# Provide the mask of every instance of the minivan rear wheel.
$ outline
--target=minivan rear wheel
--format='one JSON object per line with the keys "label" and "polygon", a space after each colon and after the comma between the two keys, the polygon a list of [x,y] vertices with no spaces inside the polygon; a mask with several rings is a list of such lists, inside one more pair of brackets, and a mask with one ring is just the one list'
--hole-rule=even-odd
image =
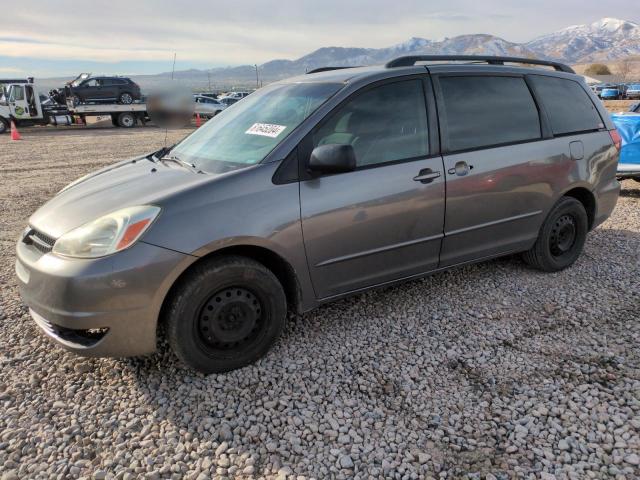
{"label": "minivan rear wheel", "polygon": [[550,212],[541,229],[537,240],[533,247],[522,255],[524,260],[530,265],[543,271],[552,272],[567,268],[575,262],[582,252],[588,231],[588,218],[583,204],[575,198],[569,197],[562,197]]}
{"label": "minivan rear wheel", "polygon": [[261,264],[248,258],[237,256],[213,258],[195,266],[178,285],[169,302],[165,319],[168,342],[178,358],[192,368],[204,373],[216,373],[228,371],[248,365],[263,356],[277,339],[285,325],[287,306],[283,288],[273,273]]}

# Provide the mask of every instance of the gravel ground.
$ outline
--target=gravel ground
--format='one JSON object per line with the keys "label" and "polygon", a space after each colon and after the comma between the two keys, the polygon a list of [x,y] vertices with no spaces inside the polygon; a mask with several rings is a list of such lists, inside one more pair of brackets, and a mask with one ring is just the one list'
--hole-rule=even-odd
{"label": "gravel ground", "polygon": [[[32,212],[70,180],[114,160],[162,146],[165,132],[149,128],[132,130],[25,131],[23,142],[10,142],[7,135],[0,137],[0,349],[0,479],[36,478],[176,478],[410,478],[529,479],[638,478],[640,474],[640,218],[640,184],[627,181],[613,217],[589,236],[585,252],[575,266],[558,274],[543,274],[528,268],[517,258],[498,259],[340,301],[301,317],[292,317],[283,338],[263,360],[239,371],[206,377],[184,369],[166,349],[145,359],[81,359],[51,344],[41,335],[20,300],[14,278],[14,242]],[[169,133],[170,142],[184,132]]]}

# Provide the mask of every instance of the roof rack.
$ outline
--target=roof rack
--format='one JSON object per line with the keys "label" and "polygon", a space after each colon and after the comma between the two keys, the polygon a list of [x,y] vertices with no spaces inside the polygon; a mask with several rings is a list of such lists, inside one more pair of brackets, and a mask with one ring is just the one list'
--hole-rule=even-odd
{"label": "roof rack", "polygon": [[412,66],[419,62],[457,61],[482,62],[492,65],[504,65],[504,63],[518,63],[553,67],[556,71],[560,71],[568,73],[575,73],[571,67],[562,63],[551,61],[516,57],[472,55],[417,55],[413,56],[407,56],[399,57],[388,62],[385,66],[389,68]]}
{"label": "roof rack", "polygon": [[322,67],[316,68],[305,73],[308,74],[318,73],[322,72],[336,70],[354,68],[358,68],[358,66],[336,66],[334,67],[329,66],[325,67]]}

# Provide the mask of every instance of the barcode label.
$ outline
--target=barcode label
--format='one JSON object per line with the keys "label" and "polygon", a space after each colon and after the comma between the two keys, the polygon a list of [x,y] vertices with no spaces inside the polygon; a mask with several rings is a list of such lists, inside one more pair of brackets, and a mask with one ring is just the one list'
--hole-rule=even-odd
{"label": "barcode label", "polygon": [[267,136],[265,137],[275,138],[286,129],[286,126],[278,125],[274,124],[254,123],[244,134],[254,135]]}

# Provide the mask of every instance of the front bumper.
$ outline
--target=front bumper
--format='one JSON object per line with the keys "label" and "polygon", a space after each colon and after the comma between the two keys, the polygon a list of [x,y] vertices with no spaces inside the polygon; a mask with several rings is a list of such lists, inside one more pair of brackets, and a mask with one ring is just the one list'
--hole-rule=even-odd
{"label": "front bumper", "polygon": [[618,163],[617,172],[616,174],[618,178],[624,179],[625,178],[640,178],[640,164],[624,163]]}
{"label": "front bumper", "polygon": [[141,242],[128,249],[110,256],[97,259],[81,259],[65,258],[49,253],[43,254],[32,246],[19,241],[17,247],[16,273],[21,295],[35,321],[47,336],[65,348],[85,356],[107,357],[120,357],[146,354],[155,351],[157,321],[163,301],[170,287],[178,276],[195,258],[184,254]]}

